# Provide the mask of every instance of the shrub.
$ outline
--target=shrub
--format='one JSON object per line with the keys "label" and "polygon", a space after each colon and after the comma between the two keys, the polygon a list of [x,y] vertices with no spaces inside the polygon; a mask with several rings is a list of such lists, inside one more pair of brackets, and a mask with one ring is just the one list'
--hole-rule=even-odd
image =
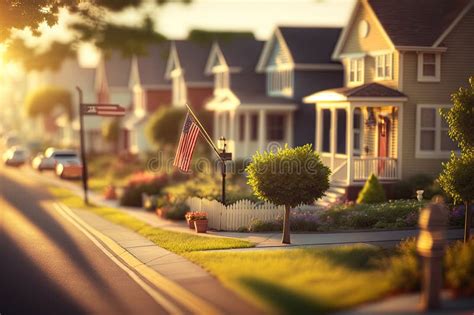
{"label": "shrub", "polygon": [[279,231],[282,229],[282,225],[283,225],[281,220],[275,221],[264,221],[256,219],[252,220],[249,226],[248,231],[251,232],[270,232]]}
{"label": "shrub", "polygon": [[456,242],[453,246],[449,247],[445,256],[445,265],[446,273],[445,271],[446,285],[458,294],[465,295],[474,295],[474,241],[472,240],[464,244],[461,242]]}
{"label": "shrub", "polygon": [[142,207],[142,194],[153,195],[159,195],[164,187],[168,182],[168,178],[166,174],[160,174],[158,175],[147,173],[140,172],[135,174],[130,178],[128,183],[124,189],[123,193],[120,199],[120,204],[123,206],[138,207]]}
{"label": "shrub", "polygon": [[387,277],[391,288],[396,292],[412,292],[420,289],[421,281],[421,270],[419,258],[416,249],[416,241],[414,237],[401,242],[397,247],[395,255],[383,261],[383,263],[387,265],[388,271]]}
{"label": "shrub", "polygon": [[181,202],[175,202],[174,204],[170,205],[170,209],[166,212],[165,216],[167,219],[174,220],[184,220],[186,214],[189,210],[189,209],[188,205],[184,202],[179,201]]}
{"label": "shrub", "polygon": [[357,199],[357,203],[368,203],[366,204],[375,203],[380,203],[386,201],[385,191],[375,175],[373,173],[366,182],[364,186]]}

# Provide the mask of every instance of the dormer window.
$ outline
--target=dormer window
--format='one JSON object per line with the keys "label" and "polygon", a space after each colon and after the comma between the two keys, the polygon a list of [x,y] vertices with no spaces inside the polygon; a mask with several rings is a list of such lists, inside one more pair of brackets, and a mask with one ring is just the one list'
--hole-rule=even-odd
{"label": "dormer window", "polygon": [[379,80],[391,80],[393,71],[392,70],[392,54],[381,54],[383,55],[379,55],[375,56],[376,70],[376,79]]}
{"label": "dormer window", "polygon": [[218,90],[229,89],[229,72],[230,71],[226,70],[215,71],[215,89]]}
{"label": "dormer window", "polygon": [[287,68],[283,69],[276,67],[272,67],[267,70],[267,91],[268,95],[275,96],[284,96],[291,97],[293,94],[293,84],[294,86],[293,70]]}
{"label": "dormer window", "polygon": [[440,67],[441,55],[438,53],[418,53],[418,82],[440,82]]}
{"label": "dormer window", "polygon": [[364,81],[364,77],[363,73],[364,67],[364,58],[354,58],[349,60],[349,70],[348,83],[351,84],[362,84]]}

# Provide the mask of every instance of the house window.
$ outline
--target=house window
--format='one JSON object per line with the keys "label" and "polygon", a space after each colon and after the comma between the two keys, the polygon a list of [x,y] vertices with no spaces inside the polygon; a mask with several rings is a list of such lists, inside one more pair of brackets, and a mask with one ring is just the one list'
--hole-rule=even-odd
{"label": "house window", "polygon": [[186,87],[183,76],[179,74],[179,76],[173,78],[172,82],[173,86],[173,105],[184,105],[186,102]]}
{"label": "house window", "polygon": [[229,89],[229,83],[230,81],[229,76],[229,72],[227,71],[220,71],[215,73],[215,86],[216,90],[225,89]]}
{"label": "house window", "polygon": [[361,145],[361,140],[362,134],[361,130],[362,124],[362,115],[361,110],[358,108],[354,110],[353,117],[353,146],[354,154],[356,155],[360,155]]}
{"label": "house window", "polygon": [[245,114],[240,114],[239,117],[239,141],[244,141],[245,139],[245,134],[246,122],[246,118]]}
{"label": "house window", "polygon": [[267,139],[270,141],[283,141],[285,137],[285,116],[281,114],[269,114],[267,117]]}
{"label": "house window", "polygon": [[392,54],[382,54],[384,55],[379,55],[375,57],[376,65],[376,79],[381,80],[388,80],[392,79]]}
{"label": "house window", "polygon": [[269,95],[286,96],[291,97],[293,94],[293,69],[270,69],[267,73],[267,92]]}
{"label": "house window", "polygon": [[445,120],[441,116],[439,111],[450,107],[445,105],[418,105],[417,110],[417,123],[416,146],[416,158],[447,158],[452,150],[456,150],[458,149],[455,143],[449,138],[448,131],[448,126]]}
{"label": "house window", "polygon": [[345,109],[338,109],[336,110],[337,120],[337,142],[336,153],[341,154],[346,154],[346,141],[347,119],[347,114]]}
{"label": "house window", "polygon": [[440,69],[441,55],[433,53],[418,53],[418,81],[423,82],[440,82]]}
{"label": "house window", "polygon": [[330,148],[331,126],[331,111],[328,109],[323,109],[322,112],[322,147],[321,145],[322,152],[330,152]]}
{"label": "house window", "polygon": [[258,114],[253,114],[250,116],[250,120],[251,126],[250,124],[251,130],[251,141],[255,141],[258,140],[259,119]]}
{"label": "house window", "polygon": [[363,75],[364,63],[364,59],[362,58],[355,58],[349,60],[349,83],[354,84],[356,84],[363,83],[364,79]]}

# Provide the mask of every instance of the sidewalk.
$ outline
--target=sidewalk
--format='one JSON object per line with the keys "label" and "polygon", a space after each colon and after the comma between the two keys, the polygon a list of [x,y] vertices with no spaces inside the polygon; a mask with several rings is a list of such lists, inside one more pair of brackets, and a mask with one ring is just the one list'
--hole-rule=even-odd
{"label": "sidewalk", "polygon": [[352,310],[337,313],[334,315],[373,315],[377,314],[396,315],[407,315],[422,314],[433,315],[437,314],[450,315],[470,315],[474,314],[474,299],[470,298],[452,300],[447,292],[443,292],[442,297],[442,301],[443,308],[435,311],[423,312],[419,310],[420,294],[411,294],[403,295],[391,298],[378,302],[361,306]]}
{"label": "sidewalk", "polygon": [[[145,265],[166,278],[177,284],[196,297],[202,300],[213,309],[217,309],[213,314],[262,314],[262,312],[229,289],[225,287],[215,278],[199,266],[189,261],[185,258],[164,249],[160,247],[138,234],[128,229],[110,222],[100,217],[89,211],[77,209],[69,209],[86,224],[112,240],[119,245],[120,251],[114,254],[118,259],[127,252],[134,256],[141,263],[130,266],[139,272],[140,265]],[[173,288],[169,288],[168,293],[173,299],[180,298]],[[200,310],[201,314],[205,310]]]}

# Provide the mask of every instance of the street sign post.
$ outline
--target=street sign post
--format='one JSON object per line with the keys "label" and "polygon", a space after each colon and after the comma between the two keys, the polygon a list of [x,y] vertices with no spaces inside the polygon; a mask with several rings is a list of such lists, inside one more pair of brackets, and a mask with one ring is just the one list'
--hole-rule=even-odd
{"label": "street sign post", "polygon": [[78,86],[76,88],[79,94],[79,115],[80,131],[79,129],[80,137],[80,144],[82,167],[82,178],[84,194],[84,200],[85,204],[89,204],[88,199],[88,176],[86,154],[85,150],[84,127],[84,116],[93,116],[116,117],[125,116],[125,109],[119,105],[115,104],[83,104],[83,94],[82,90]]}

